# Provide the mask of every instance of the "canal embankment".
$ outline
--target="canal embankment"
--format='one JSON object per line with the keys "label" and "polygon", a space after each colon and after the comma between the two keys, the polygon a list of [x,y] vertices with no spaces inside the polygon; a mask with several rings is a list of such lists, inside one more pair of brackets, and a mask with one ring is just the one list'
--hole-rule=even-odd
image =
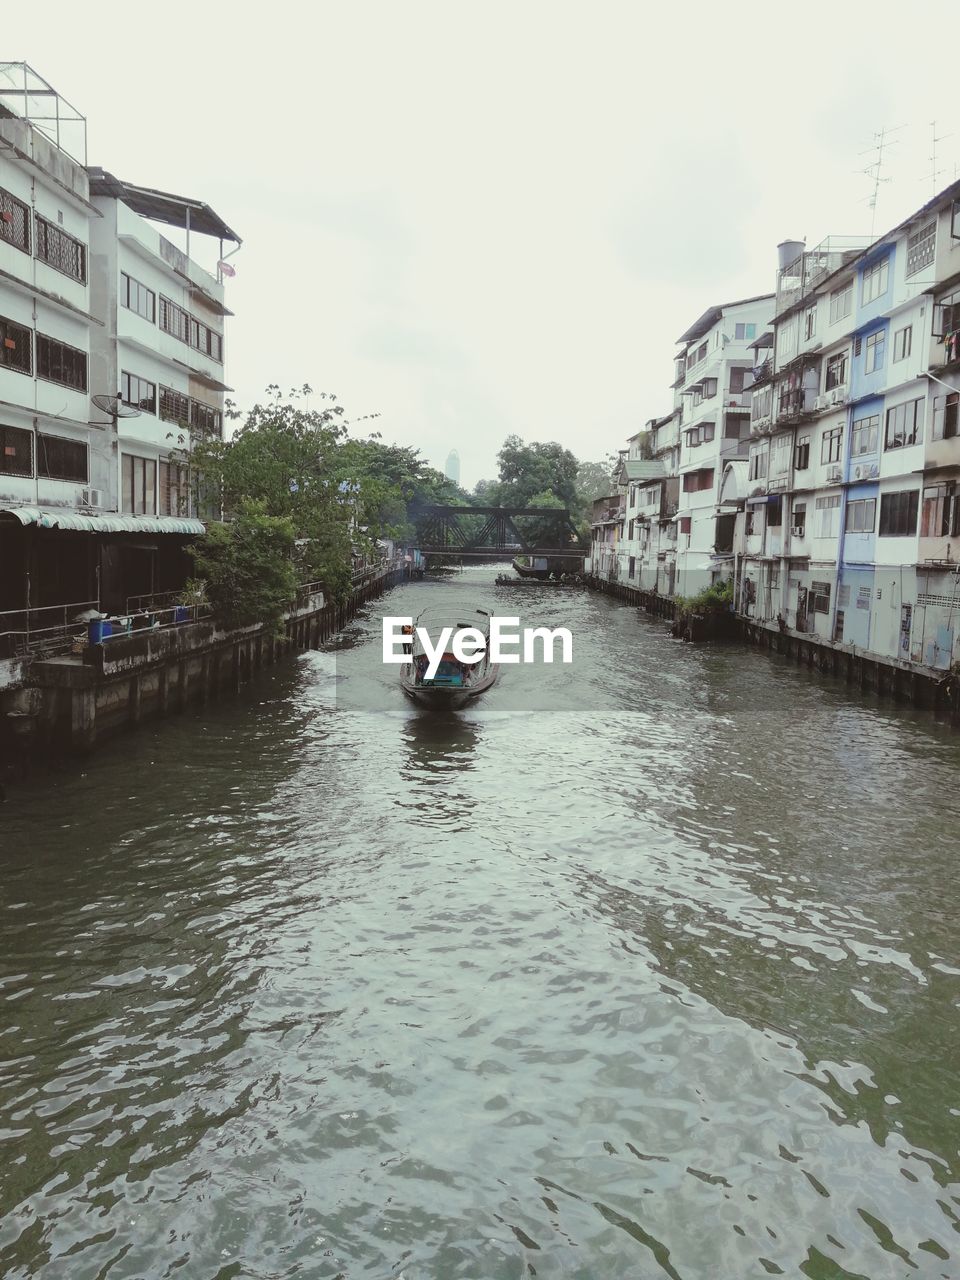
{"label": "canal embankment", "polygon": [[670,622],[677,638],[695,642],[717,639],[733,639],[782,658],[832,679],[843,681],[849,688],[929,711],[935,718],[960,728],[960,681],[953,673],[890,657],[772,623],[731,614],[709,616],[684,611],[679,600],[643,590],[626,583],[590,576],[587,580],[588,587]]}
{"label": "canal embankment", "polygon": [[319,584],[308,584],[277,627],[262,623],[226,630],[212,616],[119,634],[66,653],[12,660],[5,665],[6,688],[0,688],[0,762],[19,765],[21,772],[46,759],[88,753],[108,736],[136,727],[145,720],[181,712],[239,690],[260,670],[306,649],[317,649],[343,628],[367,602],[408,578],[408,568],[388,564],[358,576],[346,601],[328,601]]}

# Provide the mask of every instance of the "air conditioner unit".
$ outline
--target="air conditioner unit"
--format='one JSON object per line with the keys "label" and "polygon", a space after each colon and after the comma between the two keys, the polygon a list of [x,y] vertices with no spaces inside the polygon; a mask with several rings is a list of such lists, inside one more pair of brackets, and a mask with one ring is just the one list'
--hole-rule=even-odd
{"label": "air conditioner unit", "polygon": [[827,407],[829,400],[827,395],[820,395],[815,398],[813,407],[815,412],[821,410]]}
{"label": "air conditioner unit", "polygon": [[795,537],[801,538],[805,536],[805,526],[792,526],[792,535]]}
{"label": "air conditioner unit", "polygon": [[81,504],[88,507],[102,508],[104,504],[103,497],[104,499],[103,491],[93,488],[86,488],[82,490],[81,499]]}

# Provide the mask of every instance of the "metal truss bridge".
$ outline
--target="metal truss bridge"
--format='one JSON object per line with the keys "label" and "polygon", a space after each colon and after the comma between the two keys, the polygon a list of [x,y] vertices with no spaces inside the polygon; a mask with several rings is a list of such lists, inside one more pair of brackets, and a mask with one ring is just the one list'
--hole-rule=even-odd
{"label": "metal truss bridge", "polygon": [[[581,541],[567,508],[454,507],[438,505],[425,505],[412,512],[418,528],[418,547],[424,554],[487,557],[515,554],[582,559],[589,548]],[[537,536],[532,536],[523,526],[527,519],[537,520]]]}

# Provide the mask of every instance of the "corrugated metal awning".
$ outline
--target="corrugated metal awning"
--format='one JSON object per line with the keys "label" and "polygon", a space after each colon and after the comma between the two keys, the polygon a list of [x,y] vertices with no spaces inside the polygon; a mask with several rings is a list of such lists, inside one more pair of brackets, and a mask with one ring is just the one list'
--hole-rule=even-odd
{"label": "corrugated metal awning", "polygon": [[110,513],[100,515],[72,510],[52,510],[29,506],[0,506],[0,514],[12,515],[24,526],[37,526],[42,528],[101,533],[121,533],[199,535],[205,533],[205,525],[197,519],[169,516],[125,515]]}

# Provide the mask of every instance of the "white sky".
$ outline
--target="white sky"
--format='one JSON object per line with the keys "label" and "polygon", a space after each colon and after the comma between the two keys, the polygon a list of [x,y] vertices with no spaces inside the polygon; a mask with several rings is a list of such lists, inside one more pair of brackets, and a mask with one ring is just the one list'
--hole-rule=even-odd
{"label": "white sky", "polygon": [[652,417],[670,409],[674,339],[709,305],[773,290],[777,241],[870,232],[868,149],[880,127],[896,128],[875,219],[878,235],[931,197],[931,121],[938,121],[938,189],[953,180],[960,157],[960,119],[946,53],[957,36],[957,9],[935,0],[916,3],[754,5],[595,3],[322,0],[315,4],[70,4],[49,0],[31,21],[4,18],[4,58],[26,60],[89,118],[89,160],[130,181],[205,199],[245,240],[228,287],[227,379],[244,407],[272,382],[334,392],[351,418],[377,411],[384,439],[415,445],[438,468],[456,445],[466,486],[496,474],[495,454],[506,433],[560,441],[584,458],[599,459]]}

